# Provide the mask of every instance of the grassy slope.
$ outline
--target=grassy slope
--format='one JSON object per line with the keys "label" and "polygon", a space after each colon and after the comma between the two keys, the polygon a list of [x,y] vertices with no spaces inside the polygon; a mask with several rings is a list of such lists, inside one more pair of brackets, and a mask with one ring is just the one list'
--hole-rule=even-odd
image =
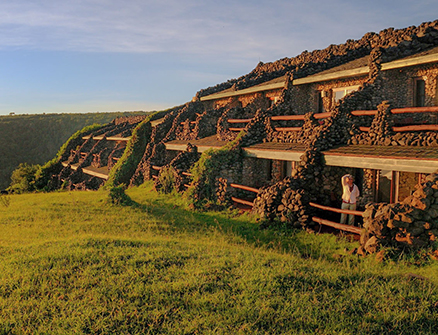
{"label": "grassy slope", "polygon": [[[54,334],[75,333],[98,334],[155,334],[159,333],[180,334],[210,333],[221,334],[256,334],[314,333],[329,334],[434,333],[438,327],[438,263],[434,261],[416,265],[414,258],[380,263],[373,257],[361,258],[343,254],[342,250],[355,246],[329,235],[314,235],[303,232],[261,230],[248,218],[237,218],[230,213],[197,213],[185,211],[177,198],[158,195],[147,186],[128,190],[129,195],[143,206],[139,208],[109,206],[105,203],[106,192],[70,192],[10,196],[10,207],[0,206],[0,334]],[[411,273],[426,277],[422,280],[407,274]]]}
{"label": "grassy slope", "polygon": [[28,115],[0,116],[0,189],[6,188],[10,183],[10,177],[13,170],[21,163],[38,164],[42,164],[53,158],[61,146],[72,134],[86,126],[96,123],[101,124],[105,124],[110,122],[115,118],[119,116],[123,116],[144,114],[144,112],[129,112],[125,113],[117,112],[111,113],[88,113],[42,114]]}

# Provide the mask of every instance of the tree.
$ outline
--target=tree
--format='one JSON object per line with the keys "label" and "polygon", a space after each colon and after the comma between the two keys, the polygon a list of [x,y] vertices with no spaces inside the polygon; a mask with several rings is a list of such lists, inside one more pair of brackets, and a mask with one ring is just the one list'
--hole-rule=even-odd
{"label": "tree", "polygon": [[37,173],[41,168],[41,166],[37,164],[38,165],[31,165],[27,163],[21,163],[18,168],[13,171],[11,177],[11,184],[7,190],[11,193],[20,193],[31,192],[35,190],[35,177]]}

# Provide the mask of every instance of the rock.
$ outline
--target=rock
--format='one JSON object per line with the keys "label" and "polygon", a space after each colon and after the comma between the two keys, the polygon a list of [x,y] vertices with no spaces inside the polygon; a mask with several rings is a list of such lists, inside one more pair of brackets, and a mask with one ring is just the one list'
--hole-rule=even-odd
{"label": "rock", "polygon": [[366,243],[363,249],[369,253],[374,253],[377,251],[378,245],[378,241],[376,237],[374,236],[372,236]]}

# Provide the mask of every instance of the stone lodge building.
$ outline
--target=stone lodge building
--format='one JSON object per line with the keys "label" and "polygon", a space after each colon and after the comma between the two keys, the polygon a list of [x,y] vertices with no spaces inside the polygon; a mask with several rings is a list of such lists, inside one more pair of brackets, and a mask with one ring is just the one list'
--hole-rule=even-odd
{"label": "stone lodge building", "polygon": [[203,207],[206,203],[218,205],[238,204],[249,207],[265,221],[279,220],[296,227],[310,227],[318,224],[311,218],[326,215],[327,221],[337,221],[339,214],[324,213],[310,204],[339,208],[342,189],[340,185],[341,176],[347,173],[353,174],[361,192],[359,209],[365,213],[357,221],[363,224],[361,242],[365,251],[373,252],[378,243],[402,243],[421,246],[433,241],[438,234],[438,187],[433,173],[438,170],[438,21],[398,30],[387,29],[377,33],[368,33],[359,40],[349,40],[342,44],[265,64],[261,63],[249,74],[201,91],[188,103],[144,117],[117,119],[97,130],[83,134],[70,143],[51,174],[48,188],[96,189],[103,185],[137,185],[154,178],[157,189],[166,192],[172,189],[189,193],[195,207]]}

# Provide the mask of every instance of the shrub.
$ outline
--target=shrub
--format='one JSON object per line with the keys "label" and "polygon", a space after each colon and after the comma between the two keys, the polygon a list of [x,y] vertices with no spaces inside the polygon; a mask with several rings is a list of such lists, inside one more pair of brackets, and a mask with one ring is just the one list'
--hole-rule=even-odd
{"label": "shrub", "polygon": [[21,163],[18,168],[14,170],[11,176],[11,184],[7,190],[11,193],[22,193],[35,191],[36,189],[35,185],[36,175],[41,169],[41,165],[31,165],[27,163]]}
{"label": "shrub", "polygon": [[155,187],[159,192],[166,193],[170,193],[175,190],[176,190],[176,179],[178,176],[177,172],[175,171],[174,167],[170,166],[168,167],[163,167],[160,172],[158,178],[157,182],[155,183]]}
{"label": "shrub", "polygon": [[193,207],[200,209],[204,207],[208,203],[217,204],[217,194],[216,196],[217,181],[220,176],[221,170],[225,169],[229,170],[231,166],[242,163],[243,156],[241,150],[236,145],[238,138],[234,141],[229,143],[224,147],[220,149],[211,149],[204,152],[199,160],[194,165],[191,170],[193,181],[192,183],[193,187],[189,188],[186,194]]}
{"label": "shrub", "polygon": [[108,202],[115,205],[130,206],[134,205],[135,203],[125,192],[126,187],[123,183],[122,185],[112,187],[109,191],[109,195]]}

